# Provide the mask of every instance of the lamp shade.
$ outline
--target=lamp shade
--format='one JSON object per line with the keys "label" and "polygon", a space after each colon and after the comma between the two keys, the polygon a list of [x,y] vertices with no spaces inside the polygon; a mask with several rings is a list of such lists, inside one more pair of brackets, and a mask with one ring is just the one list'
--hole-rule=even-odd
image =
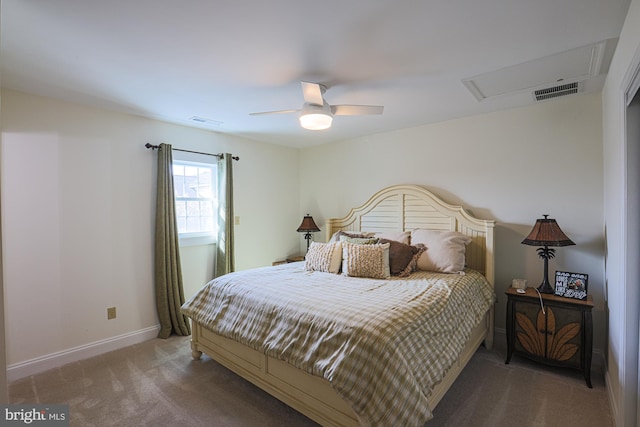
{"label": "lamp shade", "polygon": [[297,232],[307,232],[307,233],[320,231],[319,227],[316,225],[311,215],[307,214],[308,215],[305,215],[300,226],[298,227]]}
{"label": "lamp shade", "polygon": [[560,228],[555,219],[548,218],[548,215],[543,215],[544,218],[537,219],[533,228],[529,234],[521,243],[524,244],[534,246],[553,246],[558,247],[574,245],[576,244],[566,236]]}

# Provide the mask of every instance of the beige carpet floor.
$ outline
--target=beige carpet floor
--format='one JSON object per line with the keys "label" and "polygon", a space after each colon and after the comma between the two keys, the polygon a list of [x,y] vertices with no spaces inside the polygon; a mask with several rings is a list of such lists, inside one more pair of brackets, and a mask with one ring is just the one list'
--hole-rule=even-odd
{"label": "beige carpet floor", "polygon": [[[11,403],[70,404],[71,426],[186,426],[317,426],[313,422],[235,375],[206,356],[200,361],[191,360],[188,337],[173,337],[167,340],[156,339],[68,365],[11,383],[9,392]],[[593,373],[593,389],[588,389],[580,373],[541,366],[515,356],[509,365],[504,365],[504,353],[499,350],[489,351],[481,348],[436,409],[429,427],[442,426],[592,426],[605,427],[613,425],[603,380],[600,375]]]}

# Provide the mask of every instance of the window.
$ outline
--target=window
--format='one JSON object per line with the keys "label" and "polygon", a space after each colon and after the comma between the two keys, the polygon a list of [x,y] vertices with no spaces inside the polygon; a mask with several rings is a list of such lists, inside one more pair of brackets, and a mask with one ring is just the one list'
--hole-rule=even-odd
{"label": "window", "polygon": [[181,240],[185,238],[208,238],[201,243],[212,243],[217,231],[217,222],[214,217],[217,207],[217,193],[216,164],[173,160],[173,173],[178,233]]}

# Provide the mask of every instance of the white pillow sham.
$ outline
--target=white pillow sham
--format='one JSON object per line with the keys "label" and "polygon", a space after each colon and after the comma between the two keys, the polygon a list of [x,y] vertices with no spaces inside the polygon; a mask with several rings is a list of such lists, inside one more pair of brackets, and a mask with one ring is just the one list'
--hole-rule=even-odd
{"label": "white pillow sham", "polygon": [[418,269],[428,271],[451,273],[458,273],[463,272],[465,265],[465,259],[466,247],[471,241],[470,237],[455,231],[430,230],[424,229],[416,229],[411,232],[411,245],[423,244],[426,248],[419,258],[417,262]]}

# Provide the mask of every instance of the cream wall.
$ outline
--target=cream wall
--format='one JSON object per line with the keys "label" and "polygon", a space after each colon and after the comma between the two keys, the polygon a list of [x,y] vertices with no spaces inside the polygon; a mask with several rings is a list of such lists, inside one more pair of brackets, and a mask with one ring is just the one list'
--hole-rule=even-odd
{"label": "cream wall", "polygon": [[[627,258],[628,246],[637,240],[638,217],[627,217],[627,204],[638,199],[637,183],[627,182],[627,176],[640,165],[627,162],[627,147],[625,139],[625,92],[633,79],[633,75],[640,67],[640,0],[632,0],[602,94],[603,104],[604,182],[605,206],[605,218],[607,234],[606,275],[608,289],[609,321],[607,349],[607,382],[615,423],[619,426],[634,426],[640,424],[638,410],[638,323],[640,299],[637,277],[627,276],[627,271],[637,267],[638,260]],[[629,144],[639,144],[637,140]]]}
{"label": "cream wall", "polygon": [[[0,246],[0,404],[8,403],[8,393],[6,369],[6,355],[5,332],[5,320],[4,297],[3,273],[2,262],[2,249]],[[1,209],[1,199],[0,202],[0,225],[2,220]],[[0,244],[2,241],[2,232],[0,226]],[[1,93],[0,95],[0,121],[1,119]],[[0,153],[0,165],[2,160],[1,151]],[[1,175],[0,177],[0,188],[1,186]],[[1,133],[0,135],[0,145],[1,143]]]}
{"label": "cream wall", "polygon": [[[84,347],[154,328],[157,323],[152,292],[152,217],[155,156],[143,147],[145,142],[170,142],[176,147],[209,152],[230,152],[242,158],[235,165],[236,211],[241,223],[236,228],[238,270],[268,264],[275,260],[304,250],[304,242],[294,230],[304,212],[312,213],[322,229],[325,218],[342,216],[382,187],[399,183],[423,183],[450,203],[461,204],[481,218],[496,219],[496,285],[498,300],[496,320],[499,333],[504,331],[505,300],[503,292],[513,277],[524,277],[533,285],[541,280],[542,263],[533,248],[519,244],[538,217],[549,212],[578,246],[558,249],[558,256],[549,263],[551,273],[557,269],[589,273],[590,291],[595,297],[595,346],[600,355],[605,347],[602,141],[600,95],[583,95],[530,106],[299,150],[253,142],[216,133],[66,103],[11,91],[2,92],[2,195],[8,361],[10,369],[73,352]],[[211,275],[211,246],[182,248],[185,289],[188,298]],[[106,321],[106,307],[118,306],[118,319]],[[39,322],[21,322],[24,313],[37,313]]]}
{"label": "cream wall", "polygon": [[[295,228],[299,222],[298,153],[296,149],[258,143],[217,133],[62,102],[12,91],[2,91],[2,222],[7,354],[10,378],[116,346],[155,335],[157,324],[153,286],[153,237],[156,154],[144,147],[145,143],[171,143],[174,147],[215,153],[230,152],[241,158],[234,165],[235,191],[235,214],[240,217],[240,225],[236,227],[236,269],[266,265],[298,250],[300,240]],[[209,278],[211,246],[185,248],[182,257],[187,297]],[[106,320],[106,307],[117,306],[117,319]]]}
{"label": "cream wall", "polygon": [[[152,290],[152,211],[154,196],[155,155],[143,147],[145,142],[170,142],[176,147],[200,151],[230,152],[242,158],[235,164],[236,212],[241,224],[236,227],[237,270],[270,264],[273,260],[304,251],[304,241],[293,231],[306,211],[312,214],[322,229],[325,218],[341,216],[384,186],[400,183],[422,183],[451,203],[463,205],[478,216],[497,220],[496,247],[497,328],[504,331],[504,291],[513,277],[524,277],[534,284],[541,280],[542,263],[532,248],[519,244],[539,216],[549,212],[578,246],[559,249],[549,268],[590,273],[590,291],[595,297],[596,350],[604,349],[601,123],[601,108],[599,95],[584,95],[541,104],[300,150],[258,143],[214,133],[76,105],[10,91],[3,91],[2,203],[5,261],[8,364],[17,372],[26,372],[44,359],[75,356],[76,350],[150,329],[157,325]],[[190,297],[211,275],[212,246],[182,248],[185,294]],[[118,306],[118,319],[106,321],[106,307]],[[40,322],[19,322],[25,312],[36,313]]]}
{"label": "cream wall", "polygon": [[[350,208],[362,204],[379,189],[395,184],[408,183],[425,185],[449,203],[460,204],[481,218],[496,220],[496,290],[497,294],[496,325],[504,340],[506,301],[504,293],[512,278],[523,277],[536,287],[541,282],[543,265],[534,248],[520,243],[531,229],[536,219],[549,213],[577,246],[558,248],[557,257],[549,263],[551,280],[556,269],[589,273],[589,291],[595,298],[594,320],[596,356],[602,356],[605,343],[606,321],[604,311],[604,262],[601,102],[599,93],[560,99],[531,106],[455,120],[302,150],[300,166],[301,174],[301,208],[313,214],[321,228],[327,218],[345,216]],[[594,361],[602,367],[602,357]]]}

